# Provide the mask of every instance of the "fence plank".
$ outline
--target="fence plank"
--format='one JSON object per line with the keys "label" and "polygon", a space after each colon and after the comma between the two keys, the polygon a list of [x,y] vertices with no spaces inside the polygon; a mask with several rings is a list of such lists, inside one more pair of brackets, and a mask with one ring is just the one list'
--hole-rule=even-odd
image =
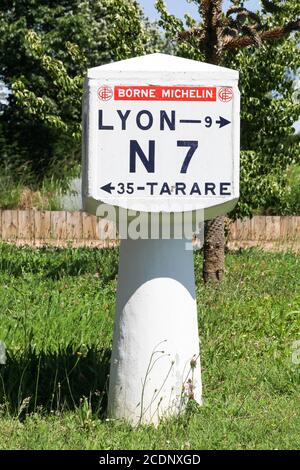
{"label": "fence plank", "polygon": [[296,235],[295,230],[294,217],[290,216],[284,216],[286,217],[281,217],[281,226],[280,233],[281,239],[286,240],[294,240]]}
{"label": "fence plank", "polygon": [[228,231],[228,239],[229,241],[237,239],[236,238],[237,234],[236,221],[231,221],[230,219],[226,219],[225,223]]}
{"label": "fence plank", "polygon": [[48,240],[50,239],[51,231],[51,211],[34,211],[34,218],[35,232],[34,234],[35,240]]}
{"label": "fence plank", "polygon": [[293,217],[294,221],[295,229],[294,228],[295,232],[295,236],[296,238],[300,238],[300,216],[295,216],[297,217]]}
{"label": "fence plank", "polygon": [[66,235],[68,240],[80,240],[82,237],[82,216],[81,212],[67,212],[66,215],[66,229],[67,235]]}
{"label": "fence plank", "polygon": [[99,239],[105,242],[105,246],[109,246],[110,241],[115,240],[116,240],[117,237],[114,223],[104,219],[98,219],[97,228],[97,234]]}
{"label": "fence plank", "polygon": [[18,239],[25,240],[30,240],[34,238],[34,224],[33,211],[31,210],[19,210],[18,213]]}
{"label": "fence plank", "polygon": [[82,233],[83,239],[88,240],[97,240],[97,220],[96,216],[88,214],[84,212],[82,214]]}
{"label": "fence plank", "polygon": [[2,213],[2,239],[8,241],[17,239],[18,233],[18,211],[16,210],[4,210]]}
{"label": "fence plank", "polygon": [[266,221],[264,216],[256,216],[251,219],[251,239],[256,241],[260,241],[265,240],[266,225]]}
{"label": "fence plank", "polygon": [[280,224],[281,224],[280,217],[278,216],[266,216],[265,219],[266,228],[265,229],[265,239],[269,241],[274,240],[279,240],[281,231]]}
{"label": "fence plank", "polygon": [[244,218],[246,219],[240,220],[238,219],[236,222],[236,240],[240,240],[243,241],[247,240],[251,240],[251,220],[248,218]]}
{"label": "fence plank", "polygon": [[51,238],[58,240],[65,240],[67,232],[66,227],[66,212],[64,211],[54,211],[52,212],[51,213]]}

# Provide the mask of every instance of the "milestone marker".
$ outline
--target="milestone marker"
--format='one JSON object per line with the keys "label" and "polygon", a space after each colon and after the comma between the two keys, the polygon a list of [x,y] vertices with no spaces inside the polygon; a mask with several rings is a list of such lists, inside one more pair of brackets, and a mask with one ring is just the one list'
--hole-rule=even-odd
{"label": "milestone marker", "polygon": [[[191,245],[185,233],[178,237],[177,230],[185,216],[191,221],[190,237],[200,214],[205,220],[226,213],[234,207],[239,197],[239,152],[240,100],[237,71],[191,60],[160,54],[153,54],[89,69],[85,83],[83,106],[83,206],[86,211],[96,214],[102,206],[126,212],[129,238],[124,237],[121,225],[123,218],[117,215],[113,221],[117,224],[121,239],[115,325],[110,376],[108,412],[110,417],[125,419],[132,423],[158,423],[162,417],[178,415],[190,399],[202,403],[199,341],[192,251],[186,248]],[[131,228],[132,213],[137,213],[139,218],[134,227],[140,227],[143,215],[158,220],[159,232],[151,229],[144,238]],[[163,237],[167,224],[173,224],[169,240]],[[112,217],[108,209],[106,217]]]}

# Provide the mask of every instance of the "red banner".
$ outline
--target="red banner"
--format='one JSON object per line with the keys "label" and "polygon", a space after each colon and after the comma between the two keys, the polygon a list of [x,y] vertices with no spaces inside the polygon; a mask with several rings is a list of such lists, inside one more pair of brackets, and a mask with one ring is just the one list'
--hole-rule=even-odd
{"label": "red banner", "polygon": [[114,86],[114,99],[122,101],[205,101],[216,102],[216,87],[186,86]]}

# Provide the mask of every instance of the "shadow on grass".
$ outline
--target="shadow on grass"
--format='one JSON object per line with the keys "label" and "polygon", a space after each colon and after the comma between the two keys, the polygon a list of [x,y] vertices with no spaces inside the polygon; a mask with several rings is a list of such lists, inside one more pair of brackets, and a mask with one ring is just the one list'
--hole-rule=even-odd
{"label": "shadow on grass", "polygon": [[83,353],[74,351],[73,347],[69,346],[62,351],[55,353],[37,353],[29,351],[17,357],[8,356],[6,365],[0,365],[0,404],[4,405],[8,412],[21,418],[25,413],[37,411],[48,413],[55,411],[72,410],[82,405],[82,398],[86,397],[93,411],[102,418],[106,410],[109,366],[111,351],[107,349],[98,350],[91,348]]}

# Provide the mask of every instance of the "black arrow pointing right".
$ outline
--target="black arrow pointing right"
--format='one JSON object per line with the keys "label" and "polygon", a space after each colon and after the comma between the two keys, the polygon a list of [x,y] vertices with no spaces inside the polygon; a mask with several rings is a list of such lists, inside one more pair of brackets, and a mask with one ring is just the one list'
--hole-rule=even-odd
{"label": "black arrow pointing right", "polygon": [[221,128],[231,123],[232,122],[228,120],[220,116],[219,115],[219,120],[216,121],[216,124],[219,124],[219,128]]}

